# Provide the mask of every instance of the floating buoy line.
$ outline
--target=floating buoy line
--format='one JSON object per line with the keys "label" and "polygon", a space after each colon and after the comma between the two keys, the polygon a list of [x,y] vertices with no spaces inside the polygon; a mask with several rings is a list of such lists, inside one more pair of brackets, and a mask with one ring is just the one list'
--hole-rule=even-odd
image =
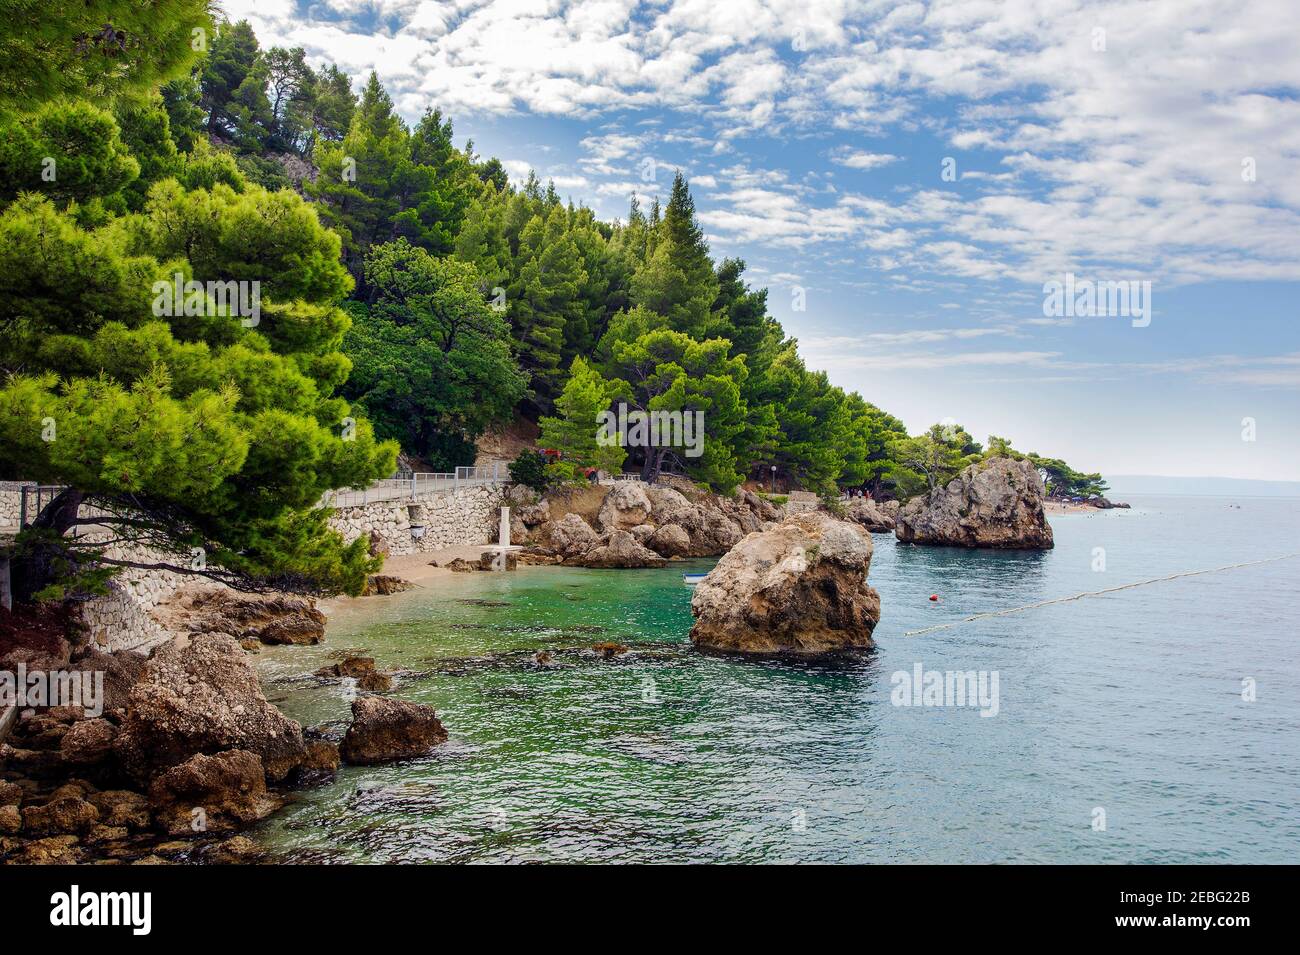
{"label": "floating buoy line", "polygon": [[989,618],[1013,614],[1050,605],[1098,596],[1180,578],[1202,575],[1300,557],[1300,552],[1284,555],[1232,564],[1214,568],[1182,572],[1164,576],[1129,583],[1114,587],[1041,601],[1013,608],[976,614],[947,623],[916,630],[904,632],[904,636],[914,636],[947,629],[969,622]]}

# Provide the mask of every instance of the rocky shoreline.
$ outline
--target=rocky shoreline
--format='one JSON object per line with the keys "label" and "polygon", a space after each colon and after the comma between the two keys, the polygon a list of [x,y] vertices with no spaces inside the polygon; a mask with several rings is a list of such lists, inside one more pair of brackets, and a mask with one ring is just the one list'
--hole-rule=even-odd
{"label": "rocky shoreline", "polygon": [[[135,864],[255,862],[263,857],[262,849],[239,833],[292,801],[296,789],[330,782],[342,762],[365,765],[426,756],[448,736],[431,707],[362,692],[352,703],[352,721],[345,731],[303,728],[266,699],[248,650],[260,644],[315,643],[324,635],[324,618],[309,600],[279,596],[261,598],[199,590],[174,603],[169,621],[183,631],[145,657],[128,650],[107,654],[90,647],[70,646],[0,661],[3,666],[23,665],[28,672],[64,669],[106,673],[101,713],[69,706],[23,709],[0,751],[0,862],[23,864]],[[319,679],[355,681],[356,690],[386,691],[392,678],[375,670],[373,659],[350,657],[316,674]]]}

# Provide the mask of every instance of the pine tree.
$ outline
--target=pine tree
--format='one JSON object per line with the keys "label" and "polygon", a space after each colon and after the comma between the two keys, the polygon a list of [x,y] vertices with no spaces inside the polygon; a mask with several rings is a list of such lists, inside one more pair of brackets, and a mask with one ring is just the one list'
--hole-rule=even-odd
{"label": "pine tree", "polygon": [[618,398],[627,395],[629,389],[626,383],[620,380],[608,381],[581,357],[575,357],[570,366],[568,380],[555,403],[557,415],[553,417],[543,416],[540,420],[541,431],[539,442],[540,447],[559,450],[563,456],[551,468],[554,477],[569,481],[581,479],[581,468],[595,468],[610,473],[620,473],[628,452],[618,444],[610,442],[607,431],[602,441],[598,425],[601,413],[608,411]]}

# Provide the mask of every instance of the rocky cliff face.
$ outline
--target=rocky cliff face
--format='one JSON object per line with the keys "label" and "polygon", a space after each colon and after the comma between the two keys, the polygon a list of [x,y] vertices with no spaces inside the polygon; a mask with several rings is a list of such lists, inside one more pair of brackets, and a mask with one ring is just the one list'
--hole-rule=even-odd
{"label": "rocky cliff face", "polygon": [[587,516],[562,509],[558,498],[531,504],[518,500],[512,513],[512,541],[529,545],[530,555],[558,559],[565,564],[594,567],[660,567],[667,558],[717,556],[725,553],[746,535],[763,529],[781,516],[780,509],[751,492],[740,490],[734,498],[704,493],[687,482],[674,483],[666,478],[662,483],[648,486],[635,482],[621,482],[609,488],[595,508]]}
{"label": "rocky cliff face", "polygon": [[1044,487],[1036,469],[1027,461],[995,458],[968,467],[944,487],[909,502],[900,512],[895,533],[901,542],[936,545],[1018,549],[1051,549],[1054,538],[1044,510]]}
{"label": "rocky cliff face", "polygon": [[796,515],[767,530],[749,535],[731,549],[697,588],[691,603],[696,620],[690,639],[702,649],[760,655],[787,654],[813,656],[872,647],[871,635],[880,616],[880,598],[866,581],[873,550],[870,534],[860,527],[816,512]]}
{"label": "rocky cliff face", "polygon": [[879,502],[864,498],[854,498],[848,503],[846,515],[848,519],[865,527],[872,532],[893,532],[896,528],[896,523],[900,508],[898,501]]}

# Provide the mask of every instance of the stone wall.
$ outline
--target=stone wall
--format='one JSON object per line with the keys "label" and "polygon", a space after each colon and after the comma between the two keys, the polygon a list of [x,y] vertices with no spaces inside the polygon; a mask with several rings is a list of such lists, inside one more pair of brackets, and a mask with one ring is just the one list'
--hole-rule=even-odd
{"label": "stone wall", "polygon": [[[348,540],[375,532],[393,555],[427,552],[450,546],[496,543],[499,526],[499,511],[504,495],[504,487],[483,485],[411,499],[376,502],[338,509],[329,523]],[[426,529],[418,541],[411,536],[411,525],[422,523]]]}
{"label": "stone wall", "polygon": [[[349,541],[375,530],[394,555],[431,551],[445,547],[496,542],[504,488],[500,486],[476,486],[414,499],[385,501],[337,509],[329,524]],[[109,593],[80,603],[76,612],[93,642],[108,651],[131,649],[143,652],[171,636],[149,612],[172,596],[183,585],[199,579],[166,571],[126,568],[108,583]],[[0,526],[17,526],[21,482],[0,482]],[[112,557],[148,563],[159,562],[177,563],[178,558],[134,545],[114,545],[106,552]],[[424,523],[426,532],[418,542],[411,537],[411,523]]]}
{"label": "stone wall", "polygon": [[18,481],[0,481],[0,528],[13,529],[18,528],[21,503],[21,489],[24,485],[35,486],[34,482]]}

